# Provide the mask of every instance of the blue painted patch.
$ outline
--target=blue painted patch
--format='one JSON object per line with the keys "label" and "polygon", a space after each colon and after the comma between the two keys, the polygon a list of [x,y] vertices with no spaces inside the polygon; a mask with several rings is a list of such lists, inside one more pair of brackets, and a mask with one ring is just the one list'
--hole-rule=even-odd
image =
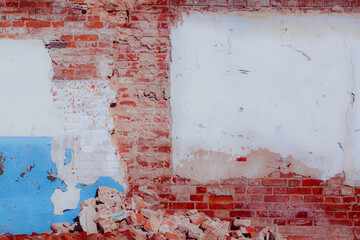
{"label": "blue painted patch", "polygon": [[72,150],[71,148],[67,148],[65,153],[66,157],[65,161],[65,165],[67,165],[71,162],[72,158]]}
{"label": "blue painted patch", "polygon": [[[66,191],[66,186],[61,180],[51,177],[49,173],[57,173],[56,166],[51,160],[51,137],[0,137],[0,155],[3,160],[2,162],[3,172],[0,176],[0,232],[16,234],[30,234],[33,232],[41,233],[45,231],[49,231],[51,223],[60,222],[73,222],[73,219],[78,215],[80,208],[73,210],[66,211],[62,216],[53,215],[53,205],[51,201],[51,196],[56,187]],[[107,186],[115,188],[123,192],[123,188],[110,177],[102,177],[93,185],[89,186],[77,185],[81,190],[81,201],[91,197],[94,197],[98,186]],[[71,154],[66,157],[71,159]]]}

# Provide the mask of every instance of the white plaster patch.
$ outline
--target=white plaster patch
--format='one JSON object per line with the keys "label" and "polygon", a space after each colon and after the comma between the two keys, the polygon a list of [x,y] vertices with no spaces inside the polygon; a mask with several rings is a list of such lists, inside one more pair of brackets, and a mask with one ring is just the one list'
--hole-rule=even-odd
{"label": "white plaster patch", "polygon": [[[82,81],[53,81],[53,89],[55,105],[60,113],[62,124],[65,126],[66,136],[52,139],[53,150],[52,153],[52,160],[56,164],[58,171],[57,177],[63,180],[67,185],[67,190],[77,195],[76,186],[78,183],[87,185],[92,184],[101,176],[106,176],[111,177],[117,182],[125,187],[123,180],[124,175],[120,163],[120,157],[116,153],[115,148],[112,146],[110,133],[113,129],[112,119],[109,112],[109,106],[116,94],[109,89],[109,81],[102,80],[90,81],[86,80]],[[52,200],[55,207],[54,214],[62,214],[64,209],[72,209],[77,207],[78,198],[67,198],[68,192],[63,192],[59,190],[53,193]],[[72,159],[69,164],[65,164],[65,152],[66,148],[72,148]]]}
{"label": "white plaster patch", "polygon": [[[183,24],[172,30],[172,95],[171,102],[173,122],[172,136],[173,142],[173,162],[176,174],[204,181],[243,176],[248,177],[262,177],[267,173],[266,168],[272,164],[260,166],[267,161],[256,156],[251,163],[236,162],[235,158],[244,157],[259,149],[281,154],[270,156],[282,161],[286,158],[298,160],[310,168],[321,170],[312,176],[325,179],[345,170],[348,179],[360,180],[360,161],[358,161],[360,149],[356,147],[360,142],[360,113],[356,99],[360,94],[358,85],[360,21],[349,16],[322,15],[318,16],[278,16],[258,18],[228,14],[222,15],[194,13],[183,17]],[[305,175],[306,169],[293,161],[296,166],[292,166],[292,170]],[[219,161],[214,168],[209,156],[215,156]],[[355,95],[355,104],[351,107],[352,91]],[[194,162],[207,160],[209,164],[194,164]],[[227,170],[221,170],[221,160],[224,166]],[[243,169],[247,164],[253,168]]]}
{"label": "white plaster patch", "polygon": [[50,57],[42,42],[38,40],[20,40],[0,39],[0,46],[1,53],[0,58],[0,126],[0,136],[52,136],[61,134],[65,131],[62,126],[57,112],[54,107],[51,92],[52,65]]}

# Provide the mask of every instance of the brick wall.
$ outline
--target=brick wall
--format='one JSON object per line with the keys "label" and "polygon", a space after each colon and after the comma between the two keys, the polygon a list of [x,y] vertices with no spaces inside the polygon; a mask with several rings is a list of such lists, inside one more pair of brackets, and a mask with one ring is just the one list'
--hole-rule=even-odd
{"label": "brick wall", "polygon": [[358,196],[360,189],[343,185],[344,178],[340,176],[325,182],[292,174],[286,175],[276,172],[263,179],[232,179],[201,185],[194,181],[173,176],[170,162],[171,144],[170,134],[171,124],[169,105],[170,93],[169,74],[171,62],[169,32],[173,24],[179,24],[181,20],[181,13],[189,11],[214,11],[218,12],[249,11],[257,11],[262,7],[280,11],[306,11],[310,10],[327,11],[357,11],[358,1],[332,0],[328,1],[318,0],[300,1],[272,0],[267,1],[239,0],[193,1],[141,0],[135,5],[129,2],[118,2],[114,4],[83,0],[61,1],[2,1],[0,3],[0,37],[16,39],[42,39],[47,47],[53,62],[54,80],[109,80],[112,90],[116,91],[116,103],[110,104],[110,112],[114,120],[114,129],[112,133],[112,140],[122,160],[122,164],[127,170],[128,193],[150,197],[155,192],[163,207],[169,211],[180,209],[197,209],[206,213],[210,216],[231,219],[236,217],[251,218],[258,228],[278,223],[282,233],[292,239],[327,239],[328,234],[333,239],[354,239],[354,235],[360,238],[360,210]]}

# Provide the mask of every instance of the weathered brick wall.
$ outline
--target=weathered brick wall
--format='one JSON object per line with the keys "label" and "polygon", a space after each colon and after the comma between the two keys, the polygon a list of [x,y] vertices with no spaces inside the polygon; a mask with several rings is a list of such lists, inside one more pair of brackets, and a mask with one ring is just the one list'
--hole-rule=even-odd
{"label": "weathered brick wall", "polygon": [[247,179],[243,178],[226,180],[203,185],[184,180],[171,187],[167,194],[163,193],[163,197],[169,200],[167,207],[170,211],[181,209],[197,209],[212,217],[227,219],[242,218],[251,219],[258,230],[264,227],[275,224],[279,225],[281,233],[291,239],[356,239],[360,237],[359,206],[359,198],[360,188],[343,185],[343,176],[336,177],[327,181],[318,180],[292,174],[283,174],[279,172],[275,172],[266,178],[260,179]]}
{"label": "weathered brick wall", "polygon": [[306,11],[310,10],[329,11],[336,6],[333,11],[342,11],[341,6],[347,11],[355,11],[359,4],[356,0],[306,1],[271,0],[267,1],[225,0],[210,1],[184,0],[179,1],[155,0],[143,0],[135,4],[120,2],[113,4],[82,0],[64,1],[1,1],[0,37],[16,39],[41,39],[46,43],[53,62],[54,80],[109,80],[112,90],[116,91],[116,103],[110,104],[110,112],[113,118],[115,127],[112,133],[112,140],[121,158],[122,164],[127,170],[128,193],[150,196],[155,192],[163,207],[169,211],[180,209],[198,209],[213,217],[228,219],[237,217],[250,218],[258,228],[274,224],[280,225],[282,233],[292,239],[327,239],[328,234],[334,239],[352,239],[356,236],[360,237],[360,212],[358,195],[360,191],[358,188],[343,186],[343,177],[338,177],[325,182],[291,174],[285,175],[277,172],[264,179],[232,179],[201,185],[189,179],[183,179],[172,175],[170,156],[171,150],[171,140],[170,136],[171,120],[169,103],[170,95],[169,75],[171,60],[171,48],[169,33],[173,24],[181,24],[181,13],[189,11],[213,11],[217,12],[256,11],[262,7],[280,11]]}

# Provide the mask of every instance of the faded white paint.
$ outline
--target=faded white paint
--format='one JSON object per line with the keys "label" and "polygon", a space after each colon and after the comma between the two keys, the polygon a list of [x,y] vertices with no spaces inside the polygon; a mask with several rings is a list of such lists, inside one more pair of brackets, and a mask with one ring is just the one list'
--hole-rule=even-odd
{"label": "faded white paint", "polygon": [[[173,161],[176,174],[202,181],[215,180],[233,177],[261,177],[280,167],[286,171],[294,171],[300,174],[327,179],[344,170],[348,180],[355,184],[360,178],[360,148],[356,147],[360,145],[360,111],[356,100],[360,93],[358,85],[360,48],[360,21],[350,16],[332,15],[304,16],[266,15],[258,18],[250,13],[241,16],[233,14],[224,15],[193,13],[188,16],[183,16],[183,24],[172,30],[172,97],[171,101],[173,122],[172,136],[173,142]],[[247,162],[237,162],[235,158],[248,157]],[[352,107],[352,91],[355,95],[355,102]]]}
{"label": "faded white paint", "polygon": [[[86,80],[70,81],[50,81],[53,75],[51,59],[42,42],[37,40],[10,40],[2,39],[0,43],[1,54],[0,59],[0,136],[10,136],[35,137],[40,136],[53,137],[51,142],[52,146],[51,157],[57,168],[58,173],[54,176],[64,181],[67,186],[66,193],[57,188],[51,197],[54,207],[54,214],[63,214],[63,210],[77,208],[80,197],[80,190],[76,187],[78,183],[87,185],[92,184],[101,176],[111,177],[126,189],[123,180],[123,171],[120,165],[120,159],[111,143],[111,132],[113,128],[112,118],[109,112],[109,106],[115,95],[109,88],[109,81],[102,80],[90,81]],[[67,148],[72,148],[71,163],[65,164],[66,157],[65,153]],[[104,74],[109,70],[104,65],[103,69]],[[110,63],[105,58],[103,62]]]}
{"label": "faded white paint", "polygon": [[38,40],[20,40],[0,39],[0,46],[1,51],[0,60],[0,131],[0,136],[53,136],[64,133],[58,114],[53,104],[51,89],[51,83],[49,80],[53,77],[52,63],[49,55],[42,42]]}

